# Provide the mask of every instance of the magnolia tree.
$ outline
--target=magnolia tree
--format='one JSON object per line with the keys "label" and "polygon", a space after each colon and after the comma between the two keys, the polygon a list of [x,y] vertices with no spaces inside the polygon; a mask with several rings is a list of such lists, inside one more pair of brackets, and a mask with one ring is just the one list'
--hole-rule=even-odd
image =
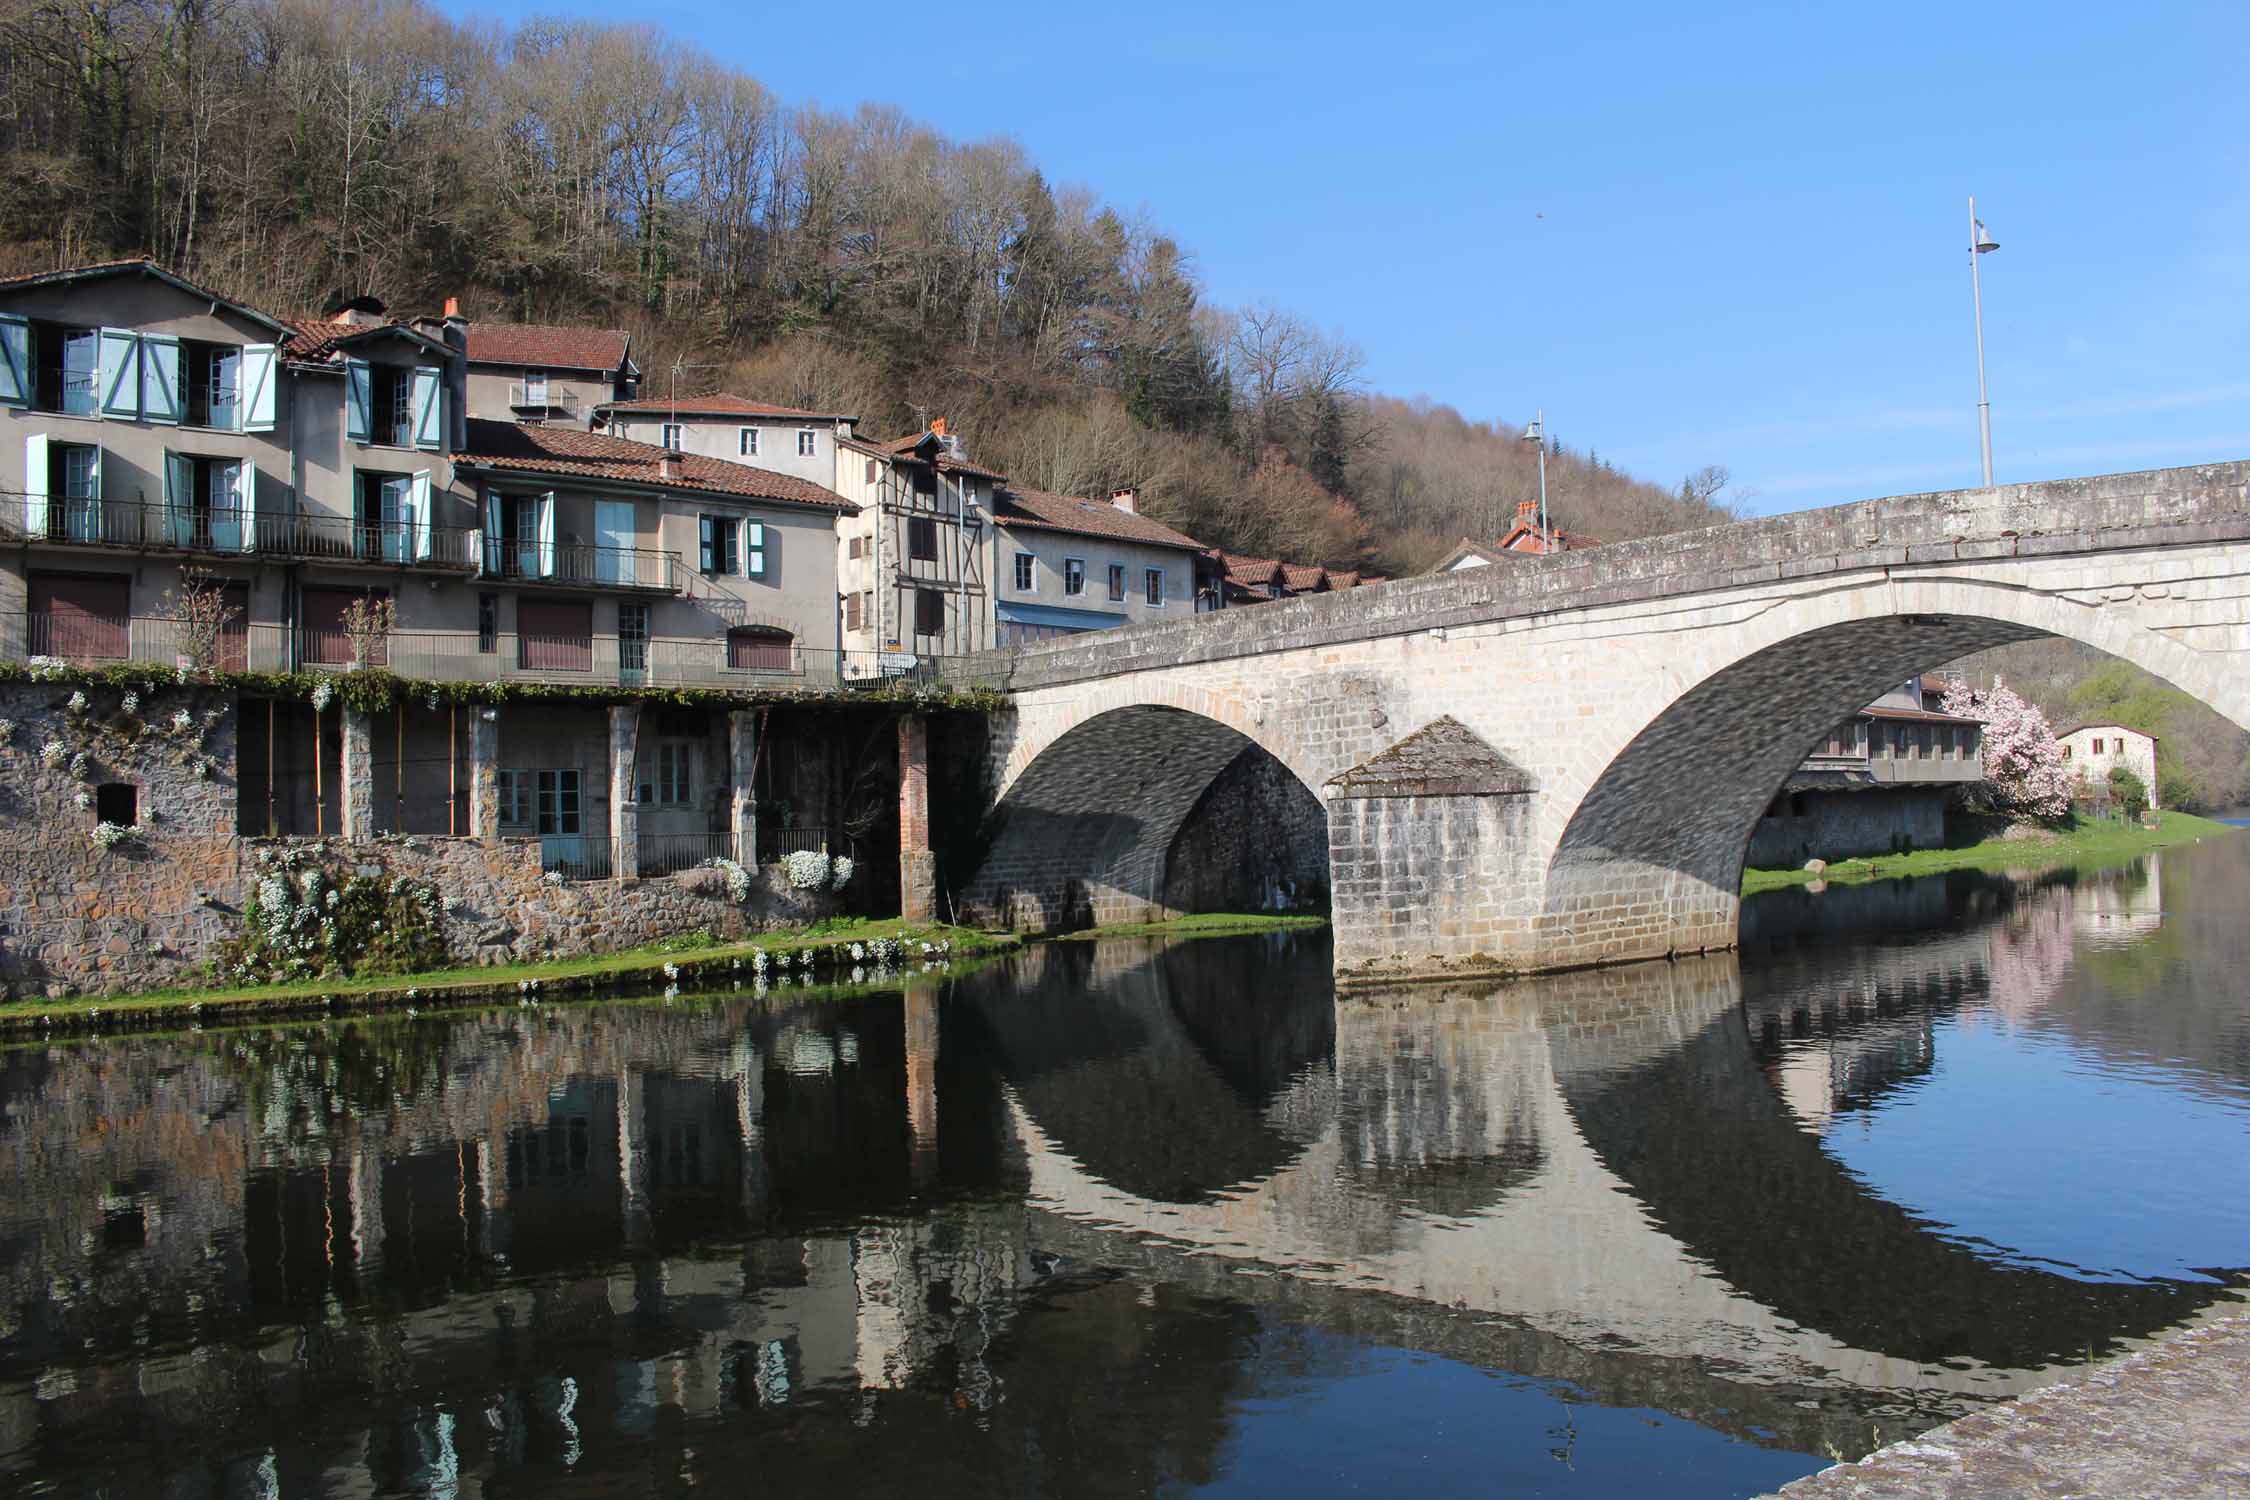
{"label": "magnolia tree", "polygon": [[1975,692],[1963,681],[1955,680],[1942,700],[1945,713],[1982,721],[1983,798],[1993,810],[2045,820],[2059,819],[2068,812],[2074,782],[2064,763],[2060,747],[2044,714],[1997,681],[1989,691]]}

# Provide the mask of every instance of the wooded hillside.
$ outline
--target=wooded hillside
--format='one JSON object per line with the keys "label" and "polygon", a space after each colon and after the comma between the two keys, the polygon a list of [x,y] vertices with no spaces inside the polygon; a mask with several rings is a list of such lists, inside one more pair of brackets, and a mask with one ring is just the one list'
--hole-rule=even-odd
{"label": "wooded hillside", "polygon": [[[513,30],[454,23],[413,0],[0,0],[0,273],[146,253],[211,286],[280,313],[316,313],[336,295],[373,292],[401,312],[431,310],[455,294],[472,317],[627,326],[651,393],[731,390],[857,414],[880,436],[943,413],[980,456],[1038,488],[1085,493],[1134,484],[1156,516],[1230,550],[1402,572],[1427,564],[1465,534],[1493,537],[1536,486],[1535,455],[1514,438],[1522,416],[1495,423],[1367,392],[1358,351],[1299,314],[1205,305],[1188,254],[1158,229],[1047,180],[1011,141],[956,143],[884,106],[846,116],[782,104],[760,83],[649,29],[538,21]],[[1560,446],[1548,460],[1555,523],[1614,540],[1723,520],[1723,470],[1656,487]]]}

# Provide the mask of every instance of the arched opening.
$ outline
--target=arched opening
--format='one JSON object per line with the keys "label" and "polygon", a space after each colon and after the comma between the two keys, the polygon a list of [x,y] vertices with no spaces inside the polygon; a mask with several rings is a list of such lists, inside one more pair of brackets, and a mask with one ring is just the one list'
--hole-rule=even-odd
{"label": "arched opening", "polygon": [[963,899],[964,910],[1020,929],[1049,930],[1149,921],[1201,910],[1327,907],[1327,833],[1325,808],[1297,774],[1240,731],[1200,714],[1164,705],[1134,705],[1101,713],[1061,734],[1028,764],[1002,797],[988,824],[989,852]]}
{"label": "arched opening", "polygon": [[[1984,616],[1904,614],[1847,620],[1792,634],[1732,662],[1689,689],[1649,721],[1603,769],[1568,820],[1548,871],[1543,961],[1552,964],[1599,962],[1731,946],[1735,941],[1741,879],[1752,831],[1795,770],[1836,725],[1901,681],[1989,648],[2057,633],[2025,621]],[[2089,641],[2178,686],[2176,647],[2144,631]],[[2210,701],[2210,706],[2242,726],[2246,702]]]}

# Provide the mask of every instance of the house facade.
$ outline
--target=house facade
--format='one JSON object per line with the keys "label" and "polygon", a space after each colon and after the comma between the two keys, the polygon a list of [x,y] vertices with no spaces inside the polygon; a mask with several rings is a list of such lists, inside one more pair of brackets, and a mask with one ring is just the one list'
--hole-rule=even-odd
{"label": "house facade", "polygon": [[2085,800],[2107,803],[2110,772],[2122,767],[2138,776],[2147,791],[2150,810],[2160,809],[2157,768],[2159,737],[2114,722],[2081,724],[2057,736],[2067,771],[2086,788]]}
{"label": "house facade", "polygon": [[838,439],[851,437],[857,420],[848,414],[805,411],[726,394],[610,402],[596,412],[595,426],[618,437],[799,477],[830,488],[837,484],[839,469]]}
{"label": "house facade", "polygon": [[1834,729],[1790,777],[1754,830],[1746,861],[1753,868],[1791,868],[1814,858],[1829,860],[1944,845],[1946,808],[1955,789],[1983,779],[1981,722],[1942,712],[1943,682],[1925,674],[1889,692]]}
{"label": "house facade", "polygon": [[1129,624],[1175,619],[1197,612],[1198,563],[1206,551],[1201,543],[1138,513],[1136,492],[1119,489],[1105,502],[1004,486],[996,492],[992,516],[993,640],[1001,648]]}
{"label": "house facade", "polygon": [[[465,323],[466,409],[469,415],[486,419],[557,422],[588,428],[604,404],[633,398],[641,375],[631,358],[629,334],[623,330],[599,330],[557,325],[478,321]],[[448,300],[447,317],[458,317],[458,302]]]}
{"label": "house facade", "polygon": [[[924,431],[884,444],[846,436],[838,439],[835,490],[857,509],[838,524],[839,578],[843,596],[843,641],[862,663],[886,658],[888,671],[913,658],[963,655],[989,650],[994,644],[992,593],[987,581],[992,504],[1006,477],[969,459],[941,417]],[[853,668],[875,673],[877,664]]]}

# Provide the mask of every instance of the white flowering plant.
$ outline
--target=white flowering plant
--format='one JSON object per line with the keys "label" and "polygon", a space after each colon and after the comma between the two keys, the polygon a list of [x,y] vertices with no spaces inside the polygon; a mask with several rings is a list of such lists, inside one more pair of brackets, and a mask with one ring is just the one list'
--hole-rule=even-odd
{"label": "white flowering plant", "polygon": [[91,835],[95,844],[105,851],[113,850],[133,839],[136,833],[131,827],[106,821],[96,823]]}
{"label": "white flowering plant", "polygon": [[856,869],[855,862],[851,857],[839,855],[833,858],[831,865],[829,888],[840,892],[848,886]]}
{"label": "white flowering plant", "polygon": [[92,809],[95,800],[91,792],[82,788],[74,794],[75,805],[82,810]]}
{"label": "white flowering plant", "polygon": [[34,680],[51,680],[60,677],[68,671],[69,663],[62,658],[46,655],[33,655],[27,663],[28,675]]}
{"label": "white flowering plant", "polygon": [[138,691],[127,691],[121,700],[120,706],[123,712],[129,715],[138,713],[141,705],[141,699]]}
{"label": "white flowering plant", "polygon": [[193,728],[194,720],[192,713],[187,708],[180,708],[175,711],[171,717],[170,722],[172,729],[177,732],[184,732]]}
{"label": "white flowering plant", "polygon": [[333,683],[324,679],[316,685],[311,695],[311,703],[317,713],[323,713],[333,700],[334,694]]}
{"label": "white flowering plant", "polygon": [[60,767],[68,760],[70,753],[68,746],[59,739],[50,738],[43,743],[40,754],[43,764],[50,768]]}
{"label": "white flowering plant", "polygon": [[89,705],[89,700],[84,690],[74,690],[67,701],[66,706],[71,713],[76,714],[85,712]]}
{"label": "white flowering plant", "polygon": [[826,885],[830,877],[832,863],[829,855],[820,851],[801,850],[790,853],[784,861],[785,874],[794,888],[808,891],[819,890]]}
{"label": "white flowering plant", "polygon": [[746,903],[750,899],[755,881],[750,871],[737,861],[721,856],[707,860],[707,866],[724,872],[728,899],[738,904]]}

